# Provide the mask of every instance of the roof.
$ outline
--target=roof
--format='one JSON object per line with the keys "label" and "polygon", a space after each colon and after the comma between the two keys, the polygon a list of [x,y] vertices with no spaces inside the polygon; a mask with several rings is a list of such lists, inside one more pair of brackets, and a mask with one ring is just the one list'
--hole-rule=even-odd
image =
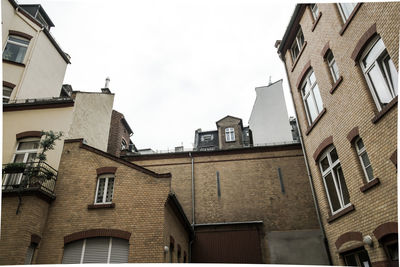
{"label": "roof", "polygon": [[217,124],[223,120],[227,118],[231,118],[239,120],[241,123],[242,119],[232,116],[228,115],[223,118],[217,121],[216,124]]}
{"label": "roof", "polygon": [[54,24],[43,8],[40,4],[23,4],[19,6],[21,7],[34,17],[36,17],[36,12],[39,11],[39,12],[49,27],[53,27],[55,26]]}

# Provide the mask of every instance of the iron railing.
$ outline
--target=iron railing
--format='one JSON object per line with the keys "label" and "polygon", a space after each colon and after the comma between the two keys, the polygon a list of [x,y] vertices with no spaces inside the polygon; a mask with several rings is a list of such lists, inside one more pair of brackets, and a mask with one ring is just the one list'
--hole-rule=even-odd
{"label": "iron railing", "polygon": [[27,190],[38,189],[47,193],[54,195],[54,191],[57,177],[57,171],[45,162],[30,162],[26,163],[18,164],[12,163],[3,165],[3,178],[2,189],[14,191],[15,190]]}

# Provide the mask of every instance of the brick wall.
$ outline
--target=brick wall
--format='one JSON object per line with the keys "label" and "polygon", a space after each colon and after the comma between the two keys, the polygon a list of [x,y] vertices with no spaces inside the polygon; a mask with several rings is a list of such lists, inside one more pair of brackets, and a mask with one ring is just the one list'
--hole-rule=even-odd
{"label": "brick wall", "polygon": [[121,152],[121,147],[122,137],[125,140],[127,145],[129,145],[130,137],[129,132],[126,128],[122,122],[123,117],[124,118],[123,114],[113,110],[111,119],[109,135],[107,150],[107,152],[116,156],[119,157]]}
{"label": "brick wall", "polygon": [[[387,3],[381,2],[362,4],[344,32],[340,35],[343,24],[336,4],[317,4],[322,15],[313,30],[313,19],[310,10],[307,6],[300,20],[300,24],[307,44],[294,67],[288,50],[285,54],[285,62],[295,106],[312,174],[322,216],[322,220],[326,231],[334,264],[339,265],[344,264],[335,245],[336,240],[344,233],[356,231],[373,237],[374,247],[365,246],[372,263],[385,260],[384,252],[373,234],[374,229],[385,222],[397,222],[397,179],[396,168],[390,159],[397,147],[397,104],[376,123],[372,122],[378,112],[359,64],[350,58],[361,36],[376,23],[376,31],[381,37],[398,71],[399,47],[399,31],[400,7],[399,3]],[[313,155],[322,141],[331,136],[338,154],[350,196],[350,202],[354,205],[355,210],[332,222],[327,222],[330,215],[330,210],[320,170],[318,164],[314,161]],[[305,66],[310,63],[314,71],[326,112],[314,126],[311,131],[307,131],[308,125],[303,102],[300,91],[296,88]],[[360,136],[363,140],[372,166],[375,177],[379,178],[380,183],[367,191],[361,192],[360,188],[365,185],[365,178],[355,149],[347,138],[348,134],[354,127],[358,127]],[[332,94],[333,83],[326,63],[323,59],[321,53],[328,42],[335,58],[343,80]],[[350,242],[345,244],[341,249],[354,244]]]}

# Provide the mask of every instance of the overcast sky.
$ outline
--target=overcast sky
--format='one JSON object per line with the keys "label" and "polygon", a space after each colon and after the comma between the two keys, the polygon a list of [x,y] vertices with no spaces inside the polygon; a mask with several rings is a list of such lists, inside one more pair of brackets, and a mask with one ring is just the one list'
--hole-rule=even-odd
{"label": "overcast sky", "polygon": [[[155,150],[172,149],[183,144],[187,148],[192,148],[195,129],[216,130],[215,122],[227,115],[239,117],[247,127],[255,96],[255,87],[267,85],[271,75],[272,83],[282,78],[286,101],[290,100],[286,76],[283,65],[276,52],[275,41],[282,38],[295,6],[295,1],[235,0],[218,1],[158,0],[69,1],[19,0],[19,4],[32,3],[40,3],[55,25],[51,32],[64,51],[71,56],[71,63],[67,68],[64,83],[71,84],[74,90],[97,92],[103,87],[107,76],[111,78],[110,89],[115,94],[114,109],[123,113],[134,132],[132,140],[138,148],[151,148]],[[291,101],[288,107],[288,116],[294,116]]]}

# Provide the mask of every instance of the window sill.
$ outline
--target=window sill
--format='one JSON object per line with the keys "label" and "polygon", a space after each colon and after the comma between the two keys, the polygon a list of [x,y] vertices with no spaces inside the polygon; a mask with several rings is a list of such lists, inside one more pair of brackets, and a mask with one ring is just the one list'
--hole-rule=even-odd
{"label": "window sill", "polygon": [[331,93],[329,94],[333,94],[334,92],[338,87],[341,83],[343,79],[343,78],[341,75],[339,78],[332,87],[329,92]]}
{"label": "window sill", "polygon": [[367,183],[363,186],[360,189],[361,192],[364,193],[368,190],[374,187],[379,185],[380,183],[380,182],[379,178],[376,178],[371,181]]}
{"label": "window sill", "polygon": [[7,60],[8,59],[3,59],[3,63],[7,63],[18,66],[25,67],[25,64],[13,61]]}
{"label": "window sill", "polygon": [[108,204],[90,204],[88,205],[88,209],[95,209],[110,208],[115,208],[115,203],[112,203]]}
{"label": "window sill", "polygon": [[319,14],[317,18],[313,24],[311,30],[313,32],[320,19],[322,15],[322,14],[320,11]]}
{"label": "window sill", "polygon": [[328,223],[331,223],[341,217],[342,217],[347,214],[354,210],[355,210],[355,208],[353,204],[350,205],[350,206],[342,210],[334,215],[330,216],[327,220]]}
{"label": "window sill", "polygon": [[291,71],[292,73],[294,70],[294,69],[296,66],[305,48],[307,44],[307,41],[304,41],[304,43],[302,47],[300,52],[299,53],[299,54],[296,59],[292,66]]}
{"label": "window sill", "polygon": [[309,135],[309,134],[318,122],[326,112],[326,108],[324,108],[317,117],[311,125],[309,126],[308,127],[305,133],[306,136]]}
{"label": "window sill", "polygon": [[381,111],[379,111],[371,121],[375,124],[390,111],[392,107],[393,107],[397,104],[398,100],[398,96],[396,96],[393,100],[386,105]]}
{"label": "window sill", "polygon": [[358,3],[355,7],[354,9],[347,20],[346,21],[339,33],[342,36],[350,23],[354,17],[358,10],[362,4],[363,3]]}

